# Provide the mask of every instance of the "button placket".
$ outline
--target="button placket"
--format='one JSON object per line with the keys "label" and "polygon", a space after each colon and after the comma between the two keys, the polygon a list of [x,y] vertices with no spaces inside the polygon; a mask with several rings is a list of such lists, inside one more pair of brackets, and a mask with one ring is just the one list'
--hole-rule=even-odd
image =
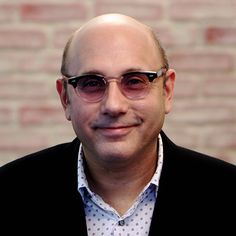
{"label": "button placket", "polygon": [[121,220],[119,221],[118,222],[119,227],[120,226],[124,226],[125,224],[125,220]]}

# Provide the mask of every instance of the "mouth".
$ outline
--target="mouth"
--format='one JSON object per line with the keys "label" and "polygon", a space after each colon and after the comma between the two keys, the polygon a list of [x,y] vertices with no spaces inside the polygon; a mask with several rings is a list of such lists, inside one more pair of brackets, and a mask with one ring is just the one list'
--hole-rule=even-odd
{"label": "mouth", "polygon": [[112,139],[119,139],[125,137],[130,133],[135,130],[138,126],[142,125],[143,121],[142,119],[138,117],[127,119],[129,118],[115,119],[102,118],[98,120],[95,120],[91,127],[99,136]]}
{"label": "mouth", "polygon": [[102,135],[106,137],[113,138],[120,138],[125,136],[129,134],[137,125],[130,125],[128,126],[115,126],[101,127],[97,127],[96,130],[97,131]]}

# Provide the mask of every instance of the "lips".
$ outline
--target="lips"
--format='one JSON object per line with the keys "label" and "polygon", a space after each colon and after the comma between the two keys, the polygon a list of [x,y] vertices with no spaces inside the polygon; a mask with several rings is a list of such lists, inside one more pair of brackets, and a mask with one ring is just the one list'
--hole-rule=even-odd
{"label": "lips", "polygon": [[93,129],[100,134],[107,137],[114,138],[120,138],[120,137],[128,135],[134,128],[142,124],[142,119],[139,118],[139,117],[133,116],[135,117],[121,117],[117,118],[107,117],[102,117],[99,119],[95,120],[93,124],[92,125],[92,129]]}
{"label": "lips", "polygon": [[115,125],[111,126],[101,126],[99,128],[99,126],[95,128],[104,129],[119,129],[128,128],[133,126],[137,126],[135,125]]}
{"label": "lips", "polygon": [[128,135],[132,130],[135,126],[110,126],[108,127],[100,127],[96,128],[96,131],[103,135],[104,136],[112,138],[118,138]]}
{"label": "lips", "polygon": [[140,118],[136,117],[134,118],[129,119],[127,118],[118,119],[108,118],[102,118],[94,121],[91,125],[92,128],[95,129],[118,129],[127,128],[140,125],[142,122],[142,120]]}

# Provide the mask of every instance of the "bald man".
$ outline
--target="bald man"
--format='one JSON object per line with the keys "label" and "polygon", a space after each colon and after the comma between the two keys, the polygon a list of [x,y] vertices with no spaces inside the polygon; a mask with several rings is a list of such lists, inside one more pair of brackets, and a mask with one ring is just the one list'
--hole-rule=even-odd
{"label": "bald man", "polygon": [[77,235],[168,235],[173,231],[175,235],[211,234],[224,230],[224,236],[234,228],[232,217],[235,209],[235,185],[236,169],[234,165],[219,160],[175,145],[162,131],[165,115],[171,111],[176,73],[169,66],[165,52],[151,28],[128,16],[117,14],[107,14],[93,18],[75,32],[69,39],[65,47],[61,68],[61,78],[57,80],[56,87],[67,119],[72,124],[76,137],[71,143],[61,144],[24,157],[5,165],[0,169],[1,209],[3,226],[12,231],[10,225],[15,225],[20,233],[33,235],[38,232],[55,234],[73,232]]}

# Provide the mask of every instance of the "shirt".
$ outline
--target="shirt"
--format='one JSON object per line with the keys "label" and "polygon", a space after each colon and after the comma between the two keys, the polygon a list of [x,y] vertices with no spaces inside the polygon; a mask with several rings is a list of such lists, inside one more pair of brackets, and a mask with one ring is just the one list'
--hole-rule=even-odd
{"label": "shirt", "polygon": [[117,211],[106,203],[103,200],[100,196],[90,190],[86,177],[84,170],[84,158],[82,148],[82,144],[80,144],[79,152],[78,157],[78,190],[82,198],[84,205],[87,228],[88,235],[91,236],[95,235],[114,236],[125,236],[148,235],[154,208],[157,196],[160,176],[162,168],[163,158],[163,146],[161,137],[159,134],[159,146],[158,161],[156,170],[150,182],[145,186],[143,190],[139,195],[134,203],[128,211],[123,215],[119,215]]}

